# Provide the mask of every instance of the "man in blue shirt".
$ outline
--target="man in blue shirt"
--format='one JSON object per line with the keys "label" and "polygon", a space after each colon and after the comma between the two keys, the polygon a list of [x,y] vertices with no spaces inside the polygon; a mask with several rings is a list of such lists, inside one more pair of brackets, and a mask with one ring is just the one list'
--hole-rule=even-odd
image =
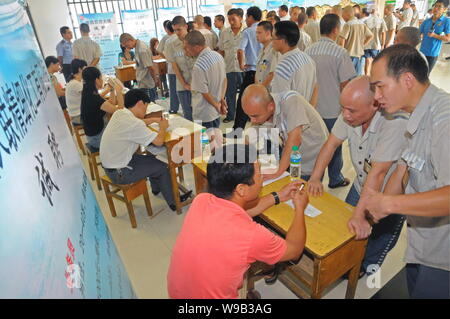
{"label": "man in blue shirt", "polygon": [[71,63],[73,59],[72,48],[72,44],[71,40],[73,36],[72,32],[68,26],[64,26],[60,28],[60,33],[63,38],[56,46],[57,55],[59,62],[62,67],[62,72],[64,75],[66,82],[69,82],[69,78],[71,74]]}
{"label": "man in blue shirt", "polygon": [[420,32],[423,36],[423,38],[420,50],[426,57],[428,61],[430,74],[434,66],[440,53],[442,47],[442,43],[444,42],[450,41],[450,19],[443,14],[446,12],[449,2],[448,0],[437,0],[433,7],[433,16],[430,18],[425,20],[420,27]]}
{"label": "man in blue shirt", "polygon": [[255,82],[256,66],[258,56],[262,46],[256,39],[256,32],[257,26],[262,17],[262,11],[257,7],[253,6],[253,7],[248,8],[246,16],[246,24],[249,27],[242,32],[242,37],[237,54],[239,64],[240,68],[244,73],[243,81],[240,88],[240,92],[238,97],[236,111],[235,120],[233,128],[234,130],[238,128],[244,129],[249,117],[244,112],[242,108],[241,101],[242,94],[247,86],[251,85]]}

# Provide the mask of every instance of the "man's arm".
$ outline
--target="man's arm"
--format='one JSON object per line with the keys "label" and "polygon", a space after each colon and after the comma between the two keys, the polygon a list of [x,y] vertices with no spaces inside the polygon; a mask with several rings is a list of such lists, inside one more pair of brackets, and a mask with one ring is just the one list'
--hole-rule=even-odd
{"label": "man's arm", "polygon": [[265,86],[265,87],[269,87],[270,84],[273,79],[274,75],[274,72],[270,72],[261,84]]}
{"label": "man's arm", "polygon": [[243,50],[239,49],[237,51],[237,57],[239,65],[242,71],[245,71],[245,62],[244,64],[245,58],[245,54]]}
{"label": "man's arm", "polygon": [[177,63],[176,62],[172,62],[172,66],[174,71],[177,78],[182,84],[184,89],[186,90],[190,90],[190,86],[185,80]]}
{"label": "man's arm", "polygon": [[343,47],[345,47],[346,39],[341,36],[339,36],[338,44]]}
{"label": "man's arm", "polygon": [[428,36],[445,42],[450,41],[450,34],[442,35],[444,36],[433,33],[429,33]]}
{"label": "man's arm", "polygon": [[313,107],[316,107],[318,100],[318,83],[316,83],[314,88],[313,91],[311,98],[309,102]]}
{"label": "man's arm", "polygon": [[204,97],[207,102],[215,108],[216,108],[218,112],[220,112],[221,106],[221,105],[220,101],[216,101],[214,97],[209,93],[201,93],[203,97]]}
{"label": "man's arm", "polygon": [[97,66],[98,62],[99,64],[100,58],[96,58],[88,65],[92,67],[93,67]]}
{"label": "man's arm", "polygon": [[332,158],[335,151],[343,142],[343,140],[338,139],[335,135],[331,133],[325,143],[322,147],[317,157],[314,168],[308,183],[308,193],[313,196],[322,196],[323,192],[323,186],[321,180],[326,168],[329,164]]}
{"label": "man's arm", "polygon": [[168,120],[164,119],[160,119],[159,122],[159,130],[157,135],[155,139],[150,143],[156,146],[160,146],[164,145],[166,133],[167,129],[169,125]]}
{"label": "man's arm", "polygon": [[386,47],[390,46],[393,42],[395,33],[395,29],[391,29],[393,30],[388,30],[386,35],[386,39],[384,47]]}

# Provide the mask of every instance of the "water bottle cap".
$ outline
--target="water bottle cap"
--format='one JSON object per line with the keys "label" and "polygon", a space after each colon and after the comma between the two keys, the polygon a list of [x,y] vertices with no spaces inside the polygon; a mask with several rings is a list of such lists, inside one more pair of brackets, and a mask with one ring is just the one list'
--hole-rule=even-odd
{"label": "water bottle cap", "polygon": [[292,149],[294,151],[298,151],[299,150],[298,146],[293,146]]}
{"label": "water bottle cap", "polygon": [[202,128],[201,131],[203,133],[207,132],[206,131],[206,128]]}

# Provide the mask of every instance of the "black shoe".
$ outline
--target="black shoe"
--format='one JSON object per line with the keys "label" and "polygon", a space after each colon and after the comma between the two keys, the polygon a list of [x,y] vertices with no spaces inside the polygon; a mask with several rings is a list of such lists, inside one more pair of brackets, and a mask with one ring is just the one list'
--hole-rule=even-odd
{"label": "black shoe", "polygon": [[265,278],[264,279],[265,283],[268,285],[272,285],[277,281],[279,273],[280,273],[280,269],[279,265],[276,265],[270,273],[266,274],[266,275],[271,277]]}
{"label": "black shoe", "polygon": [[230,119],[225,118],[223,121],[223,123],[228,123],[233,121],[234,120]]}
{"label": "black shoe", "polygon": [[169,110],[169,114],[177,114],[177,111]]}
{"label": "black shoe", "polygon": [[[184,202],[190,198],[192,194],[192,190],[189,191],[182,195],[180,195],[180,202]],[[169,206],[172,211],[174,211],[176,210],[176,205],[174,204],[170,205]]]}
{"label": "black shoe", "polygon": [[348,178],[344,178],[344,180],[339,183],[335,185],[330,185],[329,183],[328,187],[332,189],[335,189],[336,188],[348,186],[350,184],[350,180]]}
{"label": "black shoe", "polygon": [[156,196],[161,193],[159,192],[161,191],[153,191],[152,189],[152,193],[155,197]]}

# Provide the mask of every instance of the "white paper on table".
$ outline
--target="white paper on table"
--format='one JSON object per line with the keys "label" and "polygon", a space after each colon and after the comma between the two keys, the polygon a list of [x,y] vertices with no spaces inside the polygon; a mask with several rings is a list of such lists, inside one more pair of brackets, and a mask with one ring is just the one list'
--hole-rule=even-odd
{"label": "white paper on table", "polygon": [[[309,203],[304,212],[305,214],[306,215],[313,218],[318,216],[323,213],[322,212],[310,204]],[[294,209],[295,209],[295,206],[292,200],[291,200],[284,202],[287,204]]]}
{"label": "white paper on table", "polygon": [[158,104],[151,102],[153,103],[149,103],[147,107],[146,114],[149,114],[154,112],[165,111],[165,108],[162,106]]}
{"label": "white paper on table", "polygon": [[[178,137],[185,136],[190,134],[188,130],[188,128],[193,130],[196,131],[200,131],[203,127],[186,119],[180,116],[171,114],[170,116],[169,114],[169,126],[167,130],[172,136],[173,138]],[[154,129],[159,131],[159,123],[153,123],[149,125]]]}
{"label": "white paper on table", "polygon": [[168,61],[165,59],[156,59],[152,61],[155,63],[162,63]]}
{"label": "white paper on table", "polygon": [[277,178],[264,181],[263,184],[263,186],[266,186],[283,178],[290,175],[288,172],[284,172],[282,175]]}

